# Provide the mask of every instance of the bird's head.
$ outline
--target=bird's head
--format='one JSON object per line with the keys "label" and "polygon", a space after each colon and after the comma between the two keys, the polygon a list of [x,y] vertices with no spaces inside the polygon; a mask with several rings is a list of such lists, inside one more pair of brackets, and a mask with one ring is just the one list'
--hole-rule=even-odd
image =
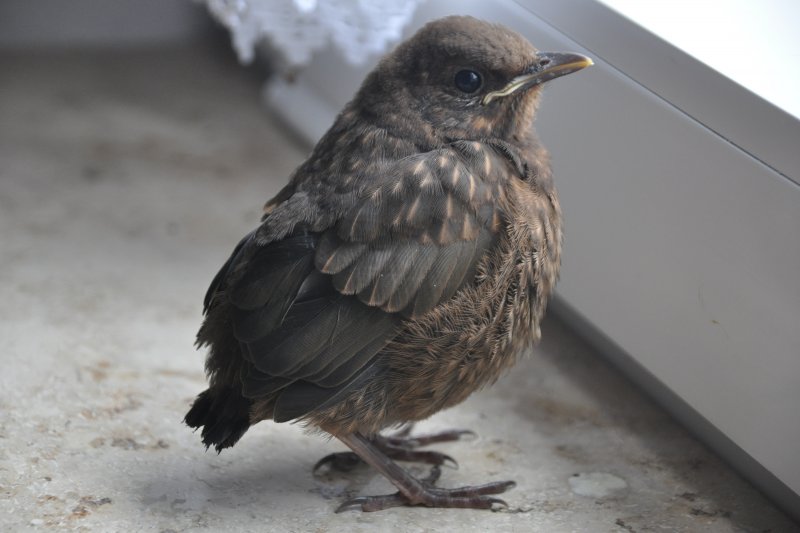
{"label": "bird's head", "polygon": [[369,76],[355,101],[362,109],[390,127],[396,127],[405,133],[424,135],[432,142],[447,142],[459,139],[481,139],[493,137],[511,141],[517,136],[525,136],[530,129],[538,102],[541,85],[547,81],[582,69],[593,64],[590,59],[580,54],[539,52],[523,37],[504,26],[485,22],[471,17],[451,16],[431,22],[389,54]]}

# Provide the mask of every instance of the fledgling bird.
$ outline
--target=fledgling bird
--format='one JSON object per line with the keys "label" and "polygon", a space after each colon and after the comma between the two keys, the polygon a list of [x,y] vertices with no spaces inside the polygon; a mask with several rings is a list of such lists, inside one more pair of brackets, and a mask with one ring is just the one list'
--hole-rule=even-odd
{"label": "fledgling bird", "polygon": [[[561,212],[547,157],[532,128],[542,83],[592,65],[591,59],[577,54],[540,52],[509,28],[468,17],[454,16],[431,22],[381,61],[290,181],[266,206],[261,225],[241,240],[208,289],[198,345],[210,347],[206,367],[211,385],[194,402],[184,421],[193,428],[202,427],[202,442],[219,450],[234,444],[252,424],[269,419],[279,422],[298,420],[336,437],[397,486],[397,494],[357,498],[341,505],[371,511],[399,505],[486,508],[505,503],[493,496],[513,487],[513,481],[450,489],[435,487],[440,465],[451,458],[415,447],[461,436],[459,431],[418,438],[380,436],[380,430],[424,419],[467,398],[475,390],[492,382],[540,337],[540,321],[559,272],[562,235]],[[422,461],[434,465],[429,478],[416,479],[392,460]],[[336,466],[349,457],[336,453],[320,462]]]}

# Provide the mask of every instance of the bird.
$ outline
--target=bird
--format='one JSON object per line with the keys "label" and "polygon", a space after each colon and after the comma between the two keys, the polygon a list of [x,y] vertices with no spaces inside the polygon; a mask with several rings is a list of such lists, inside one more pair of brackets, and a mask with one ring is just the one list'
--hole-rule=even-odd
{"label": "bird", "polygon": [[[419,437],[409,436],[409,425],[463,401],[473,392],[494,382],[539,340],[541,319],[560,272],[563,219],[547,153],[532,127],[544,83],[594,64],[584,54],[537,51],[525,38],[505,26],[466,16],[451,16],[429,22],[380,61],[289,181],[265,206],[260,224],[242,239],[212,281],[204,299],[204,319],[197,336],[197,345],[208,349],[205,367],[210,386],[195,399],[184,420],[189,427],[202,429],[202,443],[219,451],[235,444],[251,425],[264,420],[301,422],[312,430],[337,438],[353,451],[326,456],[320,463],[343,468],[351,460],[364,461],[398,488],[395,494],[356,497],[337,508],[376,511],[398,506],[415,506],[490,509],[507,504],[496,496],[515,486],[512,480],[455,488],[437,487],[442,465],[454,460],[442,453],[417,449],[434,442],[455,440],[470,432],[457,430]],[[427,478],[416,478],[395,461],[416,461],[433,465]],[[407,428],[391,436],[380,432],[397,427]]]}

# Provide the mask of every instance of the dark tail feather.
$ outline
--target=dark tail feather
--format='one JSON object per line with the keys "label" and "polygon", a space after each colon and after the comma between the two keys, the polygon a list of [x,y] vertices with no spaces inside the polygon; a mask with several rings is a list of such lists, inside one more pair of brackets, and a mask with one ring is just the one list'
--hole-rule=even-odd
{"label": "dark tail feather", "polygon": [[252,400],[243,397],[240,392],[230,387],[207,389],[199,395],[185,417],[184,422],[193,429],[203,427],[202,434],[202,440],[208,449],[213,444],[218,453],[224,448],[232,446],[237,442],[250,426],[249,416]]}

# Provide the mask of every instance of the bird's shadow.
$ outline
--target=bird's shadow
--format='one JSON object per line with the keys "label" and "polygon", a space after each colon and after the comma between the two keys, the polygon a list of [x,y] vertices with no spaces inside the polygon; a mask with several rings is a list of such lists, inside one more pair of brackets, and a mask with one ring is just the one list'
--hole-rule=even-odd
{"label": "bird's shadow", "polygon": [[[203,454],[199,441],[195,449],[180,450],[184,459],[191,454],[189,461],[183,459],[165,474],[160,464],[154,463],[143,472],[132,496],[151,513],[165,517],[176,518],[182,515],[197,524],[199,515],[221,516],[249,507],[261,509],[268,513],[270,509],[317,508],[330,513],[344,501],[358,495],[377,475],[365,466],[359,465],[349,472],[341,473],[325,468],[313,473],[314,463],[327,454],[342,449],[321,439],[308,437],[296,428],[284,428],[288,430],[294,429],[295,435],[247,435],[237,446],[218,455],[212,451]],[[275,433],[266,423],[263,431],[257,426],[251,433]]]}

